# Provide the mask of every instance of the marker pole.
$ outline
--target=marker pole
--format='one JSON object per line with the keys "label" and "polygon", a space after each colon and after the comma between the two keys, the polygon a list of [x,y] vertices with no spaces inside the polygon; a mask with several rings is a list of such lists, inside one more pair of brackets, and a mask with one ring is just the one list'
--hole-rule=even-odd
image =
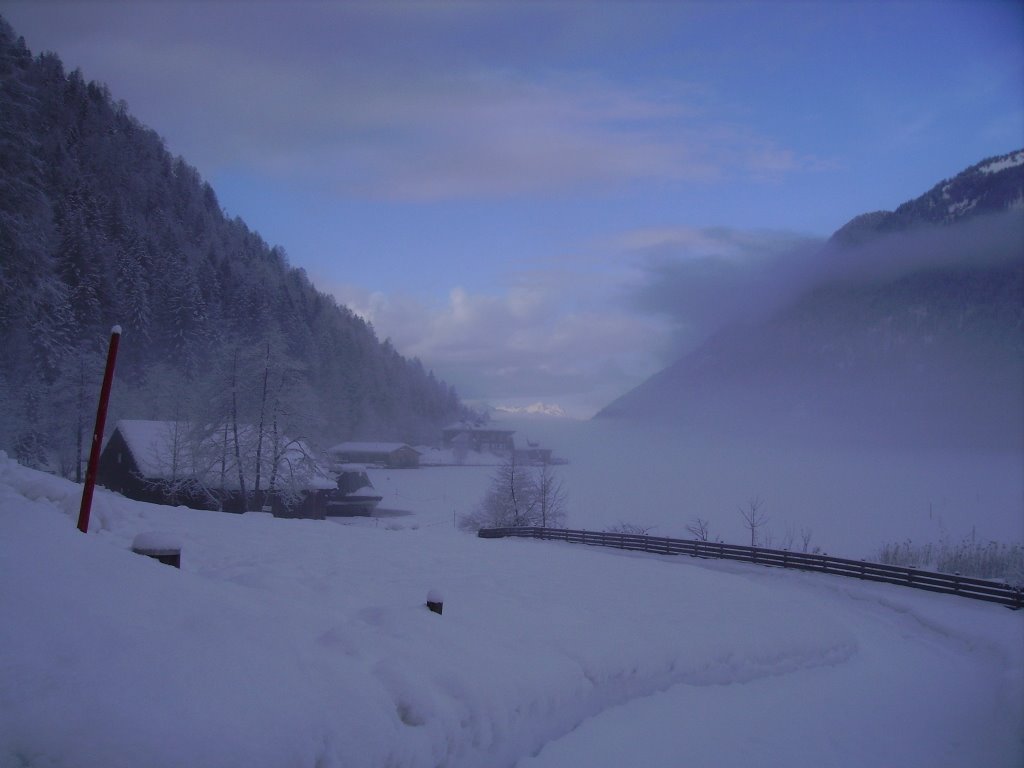
{"label": "marker pole", "polygon": [[93,494],[104,430],[108,403],[112,382],[119,340],[122,331],[119,325],[112,327],[103,381],[100,396],[82,497],[77,528],[87,534]]}

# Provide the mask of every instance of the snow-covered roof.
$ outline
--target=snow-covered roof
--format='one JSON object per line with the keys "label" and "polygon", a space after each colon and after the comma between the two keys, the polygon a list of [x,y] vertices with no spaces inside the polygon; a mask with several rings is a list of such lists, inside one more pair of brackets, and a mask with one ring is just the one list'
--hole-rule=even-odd
{"label": "snow-covered roof", "polygon": [[[185,433],[189,428],[187,424],[177,422],[142,420],[120,420],[114,430],[119,432],[127,444],[141,474],[147,478],[168,479],[182,472],[176,472],[177,464],[190,465],[194,462],[191,453],[184,455],[186,442]],[[181,447],[178,451],[177,458],[173,456],[176,436]]]}
{"label": "snow-covered roof", "polygon": [[329,452],[333,454],[350,453],[362,453],[389,454],[404,448],[415,451],[415,449],[405,443],[393,442],[361,442],[351,441],[338,444],[329,449]]}
{"label": "snow-covered roof", "polygon": [[[229,490],[238,488],[238,473],[234,458],[233,436],[229,434],[230,448],[225,453],[221,429],[198,429],[195,425],[185,422],[141,420],[119,420],[115,428],[125,440],[140,472],[145,478],[169,480],[192,477],[219,487],[222,473]],[[335,487],[336,483],[327,468],[317,460],[308,445],[303,441],[279,436],[278,475],[305,488],[326,489]],[[255,476],[257,431],[252,425],[240,425],[239,430],[245,473],[249,478]],[[269,479],[274,452],[270,445],[270,435],[264,434],[261,455],[262,474]],[[221,471],[226,455],[227,471]]]}

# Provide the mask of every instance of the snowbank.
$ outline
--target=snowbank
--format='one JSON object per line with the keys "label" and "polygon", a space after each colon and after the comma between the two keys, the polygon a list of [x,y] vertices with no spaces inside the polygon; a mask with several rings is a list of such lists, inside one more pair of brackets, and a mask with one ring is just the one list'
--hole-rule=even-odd
{"label": "snowbank", "polygon": [[[392,486],[438,471],[452,498],[428,505],[419,530],[231,515],[141,504],[99,490],[88,536],[75,530],[79,487],[0,458],[0,765],[61,766],[482,766],[602,764],[625,754],[633,764],[657,765],[659,751],[685,743],[693,765],[740,765],[753,751],[794,761],[805,753],[824,765],[884,764],[889,753],[906,765],[1019,765],[1024,754],[1021,738],[1024,617],[996,606],[877,585],[728,564],[620,553],[550,542],[479,540],[444,526],[450,504],[465,505],[453,472],[432,469],[389,473]],[[155,529],[182,542],[181,571],[129,551],[137,534]],[[445,596],[443,617],[428,612],[423,597],[432,589]],[[804,717],[811,737],[797,738]]]}

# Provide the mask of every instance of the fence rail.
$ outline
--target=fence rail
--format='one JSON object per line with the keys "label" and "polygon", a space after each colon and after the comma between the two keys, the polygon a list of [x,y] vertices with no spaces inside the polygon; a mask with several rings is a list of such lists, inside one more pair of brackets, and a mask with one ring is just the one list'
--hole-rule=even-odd
{"label": "fence rail", "polygon": [[479,529],[479,538],[522,537],[561,541],[652,553],[743,561],[768,566],[806,570],[893,584],[998,603],[1017,609],[1024,607],[1024,590],[999,582],[864,561],[833,557],[824,554],[795,552],[695,540],[688,540],[635,534],[532,527]]}

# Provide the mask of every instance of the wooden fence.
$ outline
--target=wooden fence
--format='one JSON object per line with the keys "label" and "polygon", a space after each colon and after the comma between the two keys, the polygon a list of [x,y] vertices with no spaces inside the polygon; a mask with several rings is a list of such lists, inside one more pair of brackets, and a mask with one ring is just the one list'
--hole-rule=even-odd
{"label": "wooden fence", "polygon": [[894,584],[999,603],[1017,609],[1024,607],[1024,593],[1021,589],[999,582],[850,559],[832,557],[825,554],[805,553],[695,540],[687,540],[636,534],[530,527],[479,529],[479,538],[521,537],[553,540],[661,554],[735,560],[767,566],[799,569]]}

